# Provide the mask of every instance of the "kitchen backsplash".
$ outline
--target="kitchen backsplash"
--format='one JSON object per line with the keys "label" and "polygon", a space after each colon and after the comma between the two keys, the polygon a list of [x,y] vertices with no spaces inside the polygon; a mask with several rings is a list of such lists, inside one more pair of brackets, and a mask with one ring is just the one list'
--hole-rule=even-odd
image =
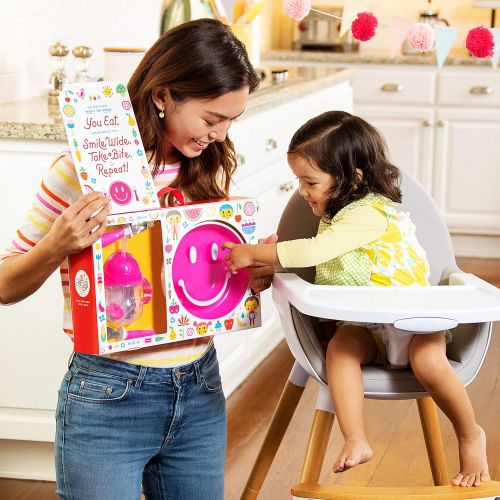
{"label": "kitchen backsplash", "polygon": [[51,66],[48,48],[58,40],[69,47],[70,53],[66,59],[67,74],[70,80],[74,77],[75,69],[71,49],[78,45],[89,45],[95,52],[89,62],[91,76],[102,76],[103,64],[103,47],[148,47],[158,38],[160,14],[163,0],[0,0],[0,103],[41,95],[47,93]]}

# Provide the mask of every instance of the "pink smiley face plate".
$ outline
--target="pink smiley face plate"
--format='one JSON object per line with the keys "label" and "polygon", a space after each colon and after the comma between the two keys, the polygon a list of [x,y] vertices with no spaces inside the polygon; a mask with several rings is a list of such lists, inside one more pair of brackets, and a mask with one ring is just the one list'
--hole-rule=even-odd
{"label": "pink smiley face plate", "polygon": [[229,251],[222,248],[223,242],[244,243],[256,243],[256,201],[248,198],[230,198],[225,200],[171,207],[162,218],[164,226],[165,283],[169,329],[176,341],[185,338],[231,332],[261,326],[260,298],[253,293],[249,286],[248,272],[244,269],[235,274],[225,269],[225,257]]}
{"label": "pink smiley face plate", "polygon": [[189,230],[181,239],[174,256],[172,266],[172,274],[174,290],[180,302],[189,313],[203,319],[216,319],[232,312],[242,299],[248,287],[248,275],[245,269],[235,274],[225,270],[224,258],[229,251],[222,248],[222,244],[227,241],[235,243],[244,243],[244,239],[231,226],[215,221],[209,221],[200,224]]}

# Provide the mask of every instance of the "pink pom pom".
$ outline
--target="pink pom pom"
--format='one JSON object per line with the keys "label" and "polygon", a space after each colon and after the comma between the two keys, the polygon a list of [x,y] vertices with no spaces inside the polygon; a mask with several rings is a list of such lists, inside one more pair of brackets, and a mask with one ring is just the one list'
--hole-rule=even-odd
{"label": "pink pom pom", "polygon": [[362,12],[357,14],[357,18],[352,22],[351,29],[354,38],[361,41],[367,41],[371,39],[375,35],[376,29],[378,25],[378,20],[372,13],[368,12]]}
{"label": "pink pom pom", "polygon": [[410,46],[415,49],[419,50],[423,52],[428,51],[433,48],[434,40],[434,31],[431,26],[427,23],[418,23],[412,27],[407,36],[407,40]]}
{"label": "pink pom pom", "polygon": [[480,58],[493,57],[495,44],[493,35],[489,29],[482,26],[471,29],[469,32],[466,39],[466,47],[473,56]]}
{"label": "pink pom pom", "polygon": [[292,18],[299,21],[308,15],[311,9],[311,0],[286,0],[285,5],[285,10],[288,15]]}

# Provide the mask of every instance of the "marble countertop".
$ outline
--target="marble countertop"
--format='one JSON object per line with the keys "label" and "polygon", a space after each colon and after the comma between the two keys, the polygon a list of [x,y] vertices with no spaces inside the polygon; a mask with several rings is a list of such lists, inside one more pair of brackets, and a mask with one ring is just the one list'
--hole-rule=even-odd
{"label": "marble countertop", "polygon": [[[67,141],[58,106],[49,104],[46,95],[29,99],[2,104],[0,108],[0,138],[32,140],[44,140]],[[299,67],[289,68],[289,77],[287,82],[276,84],[272,84],[270,80],[270,68],[264,68],[269,75],[263,81],[259,90],[251,95],[246,110],[241,119],[310,93],[352,78],[353,70],[349,69],[320,67]]]}
{"label": "marble countertop", "polygon": [[[338,53],[322,51],[305,51],[283,50],[275,50],[262,53],[263,60],[311,63],[348,64],[385,64],[408,65],[433,65],[437,67],[435,53],[431,52],[423,54],[413,55],[398,54],[391,58],[388,50],[383,51],[359,53],[358,52],[346,53]],[[475,58],[469,55],[466,49],[457,48],[451,51],[445,63],[446,66],[482,66],[491,67],[490,58],[482,59]]]}

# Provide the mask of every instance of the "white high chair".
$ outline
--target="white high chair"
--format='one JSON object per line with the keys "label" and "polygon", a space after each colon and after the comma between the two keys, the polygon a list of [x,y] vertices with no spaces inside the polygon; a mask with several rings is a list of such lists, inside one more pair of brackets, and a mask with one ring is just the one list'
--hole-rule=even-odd
{"label": "white high chair", "polygon": [[[427,252],[431,268],[430,287],[342,287],[313,285],[314,268],[296,269],[276,274],[273,281],[273,298],[278,308],[288,345],[296,360],[271,422],[241,499],[250,500],[257,497],[309,377],[318,381],[320,388],[299,484],[292,487],[293,498],[349,500],[432,499],[472,499],[500,497],[500,482],[492,481],[473,488],[452,487],[449,482],[435,404],[409,369],[391,370],[378,366],[363,367],[365,397],[376,399],[416,399],[435,487],[410,488],[362,487],[323,485],[318,482],[334,418],[334,411],[328,390],[325,366],[325,353],[315,335],[319,317],[341,320],[395,324],[400,329],[423,333],[452,328],[453,340],[447,347],[447,355],[453,368],[466,386],[472,382],[481,367],[489,344],[493,321],[500,320],[500,290],[473,275],[462,272],[456,265],[449,233],[433,201],[420,185],[407,175],[403,175],[402,188],[404,201],[402,209],[410,212],[417,228],[417,237]],[[279,240],[285,240],[315,236],[319,221],[296,191],[282,215],[278,230]]]}

